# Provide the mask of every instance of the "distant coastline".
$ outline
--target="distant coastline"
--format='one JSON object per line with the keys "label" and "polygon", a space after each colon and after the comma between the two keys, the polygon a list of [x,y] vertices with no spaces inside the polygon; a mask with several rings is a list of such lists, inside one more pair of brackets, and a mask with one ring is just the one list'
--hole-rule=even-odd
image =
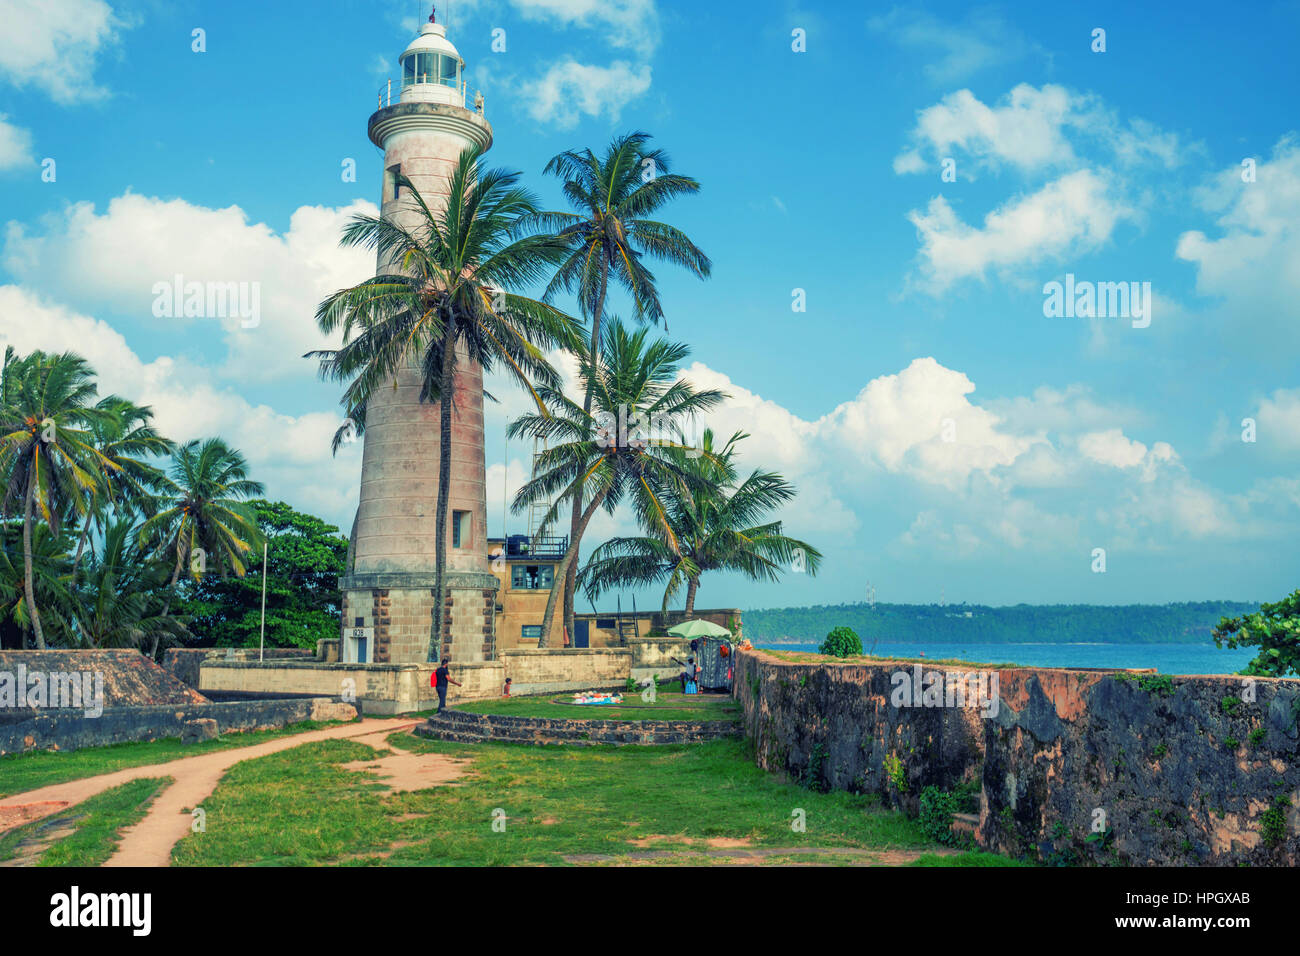
{"label": "distant coastline", "polygon": [[1057,645],[1212,644],[1212,631],[1221,619],[1258,611],[1257,602],[1210,601],[1147,605],[1013,605],[1000,607],[979,605],[851,604],[744,610],[742,618],[745,636],[756,644],[784,645],[820,642],[832,628],[843,625],[853,628],[867,646],[873,641],[900,644],[966,644]]}

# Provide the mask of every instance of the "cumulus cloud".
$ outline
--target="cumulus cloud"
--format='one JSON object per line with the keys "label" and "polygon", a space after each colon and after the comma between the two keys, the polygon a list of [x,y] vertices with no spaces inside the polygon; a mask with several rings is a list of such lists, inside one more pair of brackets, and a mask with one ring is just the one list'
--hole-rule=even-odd
{"label": "cumulus cloud", "polygon": [[1125,123],[1095,95],[1076,93],[1056,84],[1045,84],[1039,88],[1021,82],[993,106],[982,102],[967,88],[948,94],[938,103],[918,111],[916,126],[908,133],[909,146],[895,161],[896,173],[914,173],[935,167],[942,158],[957,158],[958,176],[971,179],[971,170],[1011,168],[1026,173],[1055,169],[1075,169],[1087,164],[1087,157],[1101,155],[1104,163],[1125,166],[1151,164],[1168,169],[1182,164],[1184,148],[1176,136],[1139,117]]}
{"label": "cumulus cloud", "polygon": [[226,375],[245,382],[268,381],[284,376],[286,363],[296,363],[309,373],[303,353],[332,344],[315,328],[315,309],[324,296],[373,274],[373,254],[359,248],[341,249],[337,242],[344,225],[356,213],[377,214],[374,204],[360,200],[342,208],[303,206],[292,214],[287,231],[280,235],[264,223],[252,223],[238,206],[216,209],[129,193],[112,200],[102,214],[89,202],[76,203],[42,222],[40,231],[32,232],[14,221],[8,225],[4,254],[4,266],[27,286],[65,290],[69,304],[86,309],[111,310],[143,318],[152,317],[158,283],[196,282],[257,284],[260,320],[250,328],[237,312],[203,318],[153,317],[158,328],[183,322],[197,337],[222,337],[226,350]]}
{"label": "cumulus cloud", "polygon": [[536,120],[552,123],[562,129],[572,129],[582,116],[608,116],[611,121],[616,121],[625,105],[648,90],[651,83],[651,68],[647,65],[634,66],[626,61],[616,61],[608,66],[588,65],[568,57],[551,66],[543,76],[517,92],[525,97],[527,111]]}
{"label": "cumulus cloud", "polygon": [[0,0],[0,20],[6,27],[0,31],[0,77],[20,88],[32,85],[42,89],[56,102],[65,103],[103,98],[108,92],[93,79],[97,61],[104,50],[116,43],[122,31],[131,25],[104,0],[62,0],[54,4],[41,0]]}
{"label": "cumulus cloud", "polygon": [[510,0],[511,5],[527,19],[551,22],[563,27],[578,27],[596,31],[613,47],[634,49],[641,57],[651,54],[660,40],[659,18],[654,0]]}
{"label": "cumulus cloud", "polygon": [[32,138],[30,132],[9,122],[7,115],[0,113],[0,172],[11,170],[31,165],[34,161],[32,150]]}
{"label": "cumulus cloud", "polygon": [[1118,223],[1138,217],[1138,211],[1119,195],[1115,184],[1104,171],[1079,170],[1056,179],[1030,195],[1016,197],[986,215],[981,228],[965,223],[942,195],[933,198],[924,212],[913,210],[908,217],[916,229],[921,243],[919,288],[938,293],[961,279],[985,278],[988,269],[1006,270],[1094,250],[1108,242]]}
{"label": "cumulus cloud", "polygon": [[250,401],[235,387],[222,382],[210,369],[165,355],[146,362],[129,345],[123,335],[102,320],[44,300],[18,286],[0,286],[0,340],[22,354],[37,349],[54,352],[72,350],[85,357],[96,370],[101,394],[114,393],[154,408],[156,424],[162,433],[179,442],[219,435],[246,454],[255,476],[266,484],[268,494],[314,512],[342,519],[355,508],[360,466],[360,443],[344,446],[336,458],[330,454],[330,439],[342,420],[336,412],[310,412],[300,415],[286,415],[265,404]]}
{"label": "cumulus cloud", "polygon": [[1267,342],[1275,350],[1278,336],[1291,348],[1300,340],[1300,323],[1296,322],[1295,302],[1300,301],[1300,141],[1289,135],[1275,146],[1271,158],[1256,165],[1254,182],[1244,182],[1240,164],[1222,171],[1195,194],[1201,208],[1217,216],[1218,236],[1212,238],[1199,229],[1182,233],[1175,248],[1177,257],[1197,266],[1196,287],[1199,294],[1232,302],[1224,318],[1233,338]]}

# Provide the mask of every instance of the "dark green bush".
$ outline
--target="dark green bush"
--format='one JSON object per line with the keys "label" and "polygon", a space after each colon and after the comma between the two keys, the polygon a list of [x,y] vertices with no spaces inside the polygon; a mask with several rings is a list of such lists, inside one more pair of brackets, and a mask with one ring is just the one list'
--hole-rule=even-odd
{"label": "dark green bush", "polygon": [[919,814],[918,821],[924,833],[931,839],[941,844],[952,845],[958,841],[951,829],[954,814],[957,812],[957,797],[934,786],[926,786],[919,797]]}
{"label": "dark green bush", "polygon": [[863,648],[861,640],[855,631],[845,626],[839,626],[830,631],[819,648],[819,653],[840,657],[863,654]]}

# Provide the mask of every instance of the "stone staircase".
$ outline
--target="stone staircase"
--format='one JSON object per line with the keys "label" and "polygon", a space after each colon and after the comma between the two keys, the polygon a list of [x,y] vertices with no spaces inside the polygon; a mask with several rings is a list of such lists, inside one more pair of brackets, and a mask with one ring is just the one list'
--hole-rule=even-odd
{"label": "stone staircase", "polygon": [[450,709],[440,714],[435,714],[413,731],[418,735],[434,739],[463,743],[510,742],[533,744],[596,745],[604,744],[635,745],[681,744],[741,736],[741,726],[738,722],[722,720],[651,720],[559,719],[480,714]]}

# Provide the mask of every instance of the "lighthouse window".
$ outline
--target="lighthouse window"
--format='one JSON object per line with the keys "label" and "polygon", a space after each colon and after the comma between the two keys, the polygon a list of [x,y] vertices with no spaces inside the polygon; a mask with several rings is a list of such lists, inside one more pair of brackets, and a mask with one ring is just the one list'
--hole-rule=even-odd
{"label": "lighthouse window", "polygon": [[397,199],[400,195],[400,185],[397,178],[401,175],[401,164],[396,164],[387,168],[388,178],[388,196],[392,199]]}
{"label": "lighthouse window", "polygon": [[470,537],[470,524],[471,516],[469,511],[454,511],[452,523],[453,539],[453,548],[460,548],[467,545]]}
{"label": "lighthouse window", "polygon": [[440,81],[442,85],[454,88],[458,87],[458,72],[459,64],[457,60],[448,56],[444,55],[440,57]]}
{"label": "lighthouse window", "polygon": [[416,68],[416,58],[414,54],[403,59],[403,86],[409,86],[415,84]]}

